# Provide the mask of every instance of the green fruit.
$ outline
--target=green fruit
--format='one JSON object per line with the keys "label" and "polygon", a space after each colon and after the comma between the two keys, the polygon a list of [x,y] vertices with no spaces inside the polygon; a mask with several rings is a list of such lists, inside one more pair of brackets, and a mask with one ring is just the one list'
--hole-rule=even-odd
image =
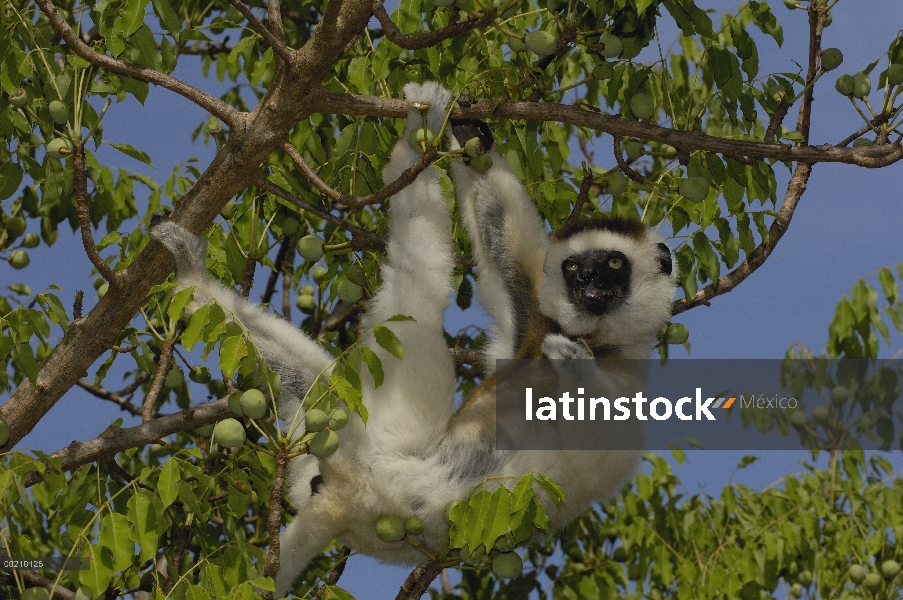
{"label": "green fruit", "polygon": [[810,571],[806,570],[802,570],[797,576],[797,582],[804,587],[808,587],[812,584],[813,577]]}
{"label": "green fruit", "polygon": [[59,159],[71,153],[72,151],[72,144],[67,138],[56,138],[49,142],[46,146],[47,155],[52,158]]}
{"label": "green fruit", "polygon": [[235,392],[230,394],[228,398],[228,405],[233,414],[240,417],[244,416],[241,406],[240,400],[242,393],[240,392]]}
{"label": "green fruit", "polygon": [[296,300],[296,304],[297,308],[303,312],[308,313],[312,312],[316,307],[316,301],[313,295],[307,294],[300,294]]}
{"label": "green fruit", "polygon": [[319,432],[325,430],[329,424],[330,416],[323,410],[316,408],[312,408],[305,413],[306,430],[310,432]]}
{"label": "green fruit", "polygon": [[514,33],[522,37],[509,36],[508,41],[508,45],[512,52],[524,52],[528,49],[526,44],[523,40],[523,36],[525,35],[525,32],[521,30],[514,30]]}
{"label": "green fruit", "polygon": [[781,101],[792,97],[792,89],[789,89],[783,85],[779,84],[769,87],[769,94],[771,98],[777,102],[781,102]]}
{"label": "green fruit", "polygon": [[300,227],[300,222],[296,219],[292,217],[287,217],[282,224],[282,232],[284,236],[293,236],[299,231]]}
{"label": "green fruit", "polygon": [[7,221],[4,228],[7,234],[9,240],[14,240],[24,233],[27,225],[25,219],[20,216],[14,216]]}
{"label": "green fruit", "polygon": [[197,365],[199,366],[192,367],[189,372],[189,378],[196,383],[207,384],[211,379],[211,373],[209,368],[204,365]]}
{"label": "green fruit", "polygon": [[631,111],[637,118],[642,120],[649,119],[654,115],[655,111],[653,100],[647,95],[643,93],[635,93],[630,100],[630,107]]}
{"label": "green fruit", "polygon": [[783,0],[784,3],[786,7],[790,9],[794,9],[799,8],[798,0]]}
{"label": "green fruit", "polygon": [[27,104],[28,100],[28,96],[24,89],[20,89],[13,93],[9,95],[9,103],[13,106],[19,108],[23,107]]}
{"label": "green fruit", "polygon": [[827,424],[830,419],[830,414],[829,409],[824,406],[818,406],[811,411],[812,417],[815,422],[823,425]]}
{"label": "green fruit", "polygon": [[198,427],[195,431],[198,436],[205,438],[207,438],[211,436],[214,430],[214,424],[211,423]]}
{"label": "green fruit", "polygon": [[841,65],[843,61],[843,53],[837,48],[828,48],[822,53],[821,60],[821,67],[826,71],[830,71],[835,69]]}
{"label": "green fruit", "polygon": [[837,385],[831,390],[831,394],[832,402],[837,403],[841,403],[845,401],[849,396],[849,392],[846,387],[841,385]]}
{"label": "green fruit", "polygon": [[859,138],[853,141],[853,147],[855,148],[862,147],[866,147],[874,145],[874,141],[870,139],[866,138]]}
{"label": "green fruit", "polygon": [[309,453],[317,457],[327,457],[333,454],[337,449],[339,445],[339,440],[338,435],[333,431],[327,430],[316,433],[309,444]]}
{"label": "green fruit", "polygon": [[213,435],[213,439],[218,445],[229,448],[241,446],[246,441],[246,433],[241,423],[235,419],[231,418],[227,418],[219,422],[214,426]]}
{"label": "green fruit", "polygon": [[297,251],[301,257],[310,262],[315,262],[321,259],[325,255],[323,248],[325,243],[323,239],[314,234],[310,234],[301,238],[298,242],[296,246]]}
{"label": "green fruit", "polygon": [[504,535],[498,538],[495,543],[495,548],[501,552],[510,552],[514,550],[516,544],[515,539],[512,533],[509,532]]}
{"label": "green fruit", "polygon": [[329,414],[329,428],[334,431],[340,430],[346,426],[349,418],[347,412],[340,408],[336,408]]}
{"label": "green fruit", "polygon": [[407,533],[415,535],[422,533],[424,529],[424,524],[422,520],[419,516],[415,515],[410,515],[404,522],[404,528]]}
{"label": "green fruit", "polygon": [[485,549],[483,545],[479,545],[474,551],[470,551],[467,545],[466,545],[459,550],[459,557],[463,563],[472,566],[481,563],[485,557]]}
{"label": "green fruit", "polygon": [[802,410],[796,410],[791,413],[790,420],[791,424],[796,428],[801,429],[805,426],[807,422],[807,418]]}
{"label": "green fruit", "polygon": [[802,596],[804,591],[802,586],[798,583],[796,583],[791,586],[790,591],[790,596],[794,598],[798,598]]}
{"label": "green fruit", "polygon": [[862,583],[863,587],[869,592],[873,593],[878,592],[881,586],[882,580],[880,575],[876,573],[869,573],[865,578]]}
{"label": "green fruit", "polygon": [[855,82],[853,76],[845,74],[838,77],[835,83],[835,88],[841,95],[849,96],[853,94],[855,89]]}
{"label": "green fruit", "polygon": [[620,563],[626,563],[629,557],[627,550],[622,546],[618,546],[615,550],[612,556],[613,560]]}
{"label": "green fruit", "polygon": [[32,587],[24,590],[19,598],[22,600],[50,600],[50,593],[43,587]]}
{"label": "green fruit", "polygon": [[408,140],[412,147],[422,153],[428,147],[432,145],[436,138],[435,132],[428,128],[419,127],[419,128],[412,130],[408,136]]}
{"label": "green fruit", "polygon": [[828,27],[832,24],[833,20],[832,12],[828,11],[825,18],[824,23],[824,27]]}
{"label": "green fruit", "polygon": [[5,446],[9,440],[10,434],[10,429],[8,425],[4,420],[0,419],[0,447]]}
{"label": "green fruit", "polygon": [[30,262],[30,258],[26,251],[20,249],[14,251],[10,254],[8,260],[13,269],[24,269]]}
{"label": "green fruit", "polygon": [[357,264],[353,264],[344,271],[346,279],[357,285],[362,286],[366,285],[366,275],[362,267]]}
{"label": "green fruit", "polygon": [[464,148],[467,155],[471,157],[476,157],[486,153],[479,138],[475,137],[470,139],[465,143]]}
{"label": "green fruit", "polygon": [[484,173],[490,169],[493,165],[493,160],[488,154],[484,154],[479,156],[475,157],[470,160],[469,165],[476,171],[480,173]]}
{"label": "green fruit", "polygon": [[[99,276],[93,280],[93,286],[95,290],[99,289],[106,281],[103,277]],[[154,324],[155,328],[156,328],[157,324]]]}
{"label": "green fruit", "polygon": [[315,266],[311,271],[311,275],[314,282],[318,283],[323,280],[327,273],[327,269],[323,267],[319,266]]}
{"label": "green fruit", "polygon": [[61,100],[54,100],[48,104],[48,110],[53,120],[56,124],[63,124],[67,122],[69,118],[69,111],[67,106]]}
{"label": "green fruit", "polygon": [[888,66],[887,73],[887,80],[889,84],[893,86],[900,85],[903,81],[903,63],[899,64],[892,64]]}
{"label": "green fruit", "polygon": [[237,208],[237,203],[233,200],[229,200],[223,207],[220,212],[220,214],[223,218],[228,220],[234,218]]}
{"label": "green fruit", "polygon": [[623,52],[624,44],[620,38],[610,33],[601,35],[598,42],[603,46],[598,52],[605,58],[617,58]]}
{"label": "green fruit", "polygon": [[527,32],[524,37],[524,42],[529,49],[541,57],[547,56],[553,54],[556,50],[557,38],[549,32],[541,30]]}
{"label": "green fruit", "polygon": [[40,243],[40,237],[37,233],[31,232],[26,235],[22,243],[23,246],[27,248],[33,248],[37,247]]}
{"label": "green fruit", "polygon": [[881,565],[880,569],[882,574],[884,578],[890,580],[896,577],[900,573],[901,569],[901,565],[897,561],[893,560],[885,560]]}
{"label": "green fruit", "polygon": [[245,391],[241,396],[239,400],[242,411],[245,415],[253,419],[262,419],[267,415],[268,405],[265,395],[259,390],[255,389]]}
{"label": "green fruit", "polygon": [[663,338],[666,344],[675,345],[686,343],[689,337],[689,331],[687,326],[681,323],[671,323],[665,330]]}
{"label": "green fruit", "polygon": [[622,146],[627,156],[628,160],[632,161],[636,160],[643,155],[644,149],[642,143],[636,140],[629,140],[622,145]]}
{"label": "green fruit", "polygon": [[678,190],[679,194],[692,201],[701,202],[708,196],[710,184],[706,178],[702,177],[688,177],[679,184]]}
{"label": "green fruit", "polygon": [[105,282],[97,289],[97,292],[98,298],[102,298],[105,296],[109,289],[109,283]]}
{"label": "green fruit", "polygon": [[521,575],[523,568],[523,562],[521,558],[517,553],[511,552],[507,553],[501,553],[492,559],[491,567],[494,574],[503,578],[509,578]]}
{"label": "green fruit", "polygon": [[395,515],[382,515],[377,520],[375,528],[377,536],[382,540],[386,542],[397,542],[403,539],[405,535],[405,529],[403,520],[399,517]]}
{"label": "green fruit", "polygon": [[858,584],[862,583],[865,579],[867,575],[867,569],[862,565],[856,564],[850,566],[848,571],[850,579],[854,584]]}
{"label": "green fruit", "polygon": [[853,76],[854,86],[853,96],[857,98],[863,98],[869,94],[871,90],[871,82],[869,78],[866,74],[860,72]]}
{"label": "green fruit", "polygon": [[346,279],[342,279],[336,286],[336,293],[341,300],[350,304],[358,302],[363,297],[363,291],[362,287]]}
{"label": "green fruit", "polygon": [[600,63],[595,66],[592,72],[592,77],[600,81],[610,79],[614,74],[614,67],[610,62],[605,61]]}
{"label": "green fruit", "polygon": [[605,193],[618,194],[625,192],[627,189],[627,179],[625,175],[619,171],[616,170],[608,174],[603,182]]}

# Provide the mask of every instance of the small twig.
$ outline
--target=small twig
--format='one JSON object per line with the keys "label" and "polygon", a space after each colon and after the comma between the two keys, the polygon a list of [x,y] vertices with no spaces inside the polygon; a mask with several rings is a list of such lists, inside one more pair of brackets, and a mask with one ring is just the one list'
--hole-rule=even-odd
{"label": "small twig", "polygon": [[565,221],[563,226],[569,225],[580,218],[580,213],[582,208],[589,198],[589,193],[593,185],[593,173],[584,163],[583,168],[583,176],[575,204],[570,214]]}
{"label": "small twig", "polygon": [[309,167],[300,154],[290,142],[286,142],[283,146],[283,150],[296,165],[324,195],[339,203],[351,207],[360,207],[374,204],[384,201],[412,183],[420,173],[440,157],[435,150],[429,150],[412,166],[407,169],[394,181],[378,192],[365,196],[350,196],[333,189],[327,184]]}
{"label": "small twig", "polygon": [[84,379],[79,379],[76,384],[96,397],[113,402],[119,406],[123,410],[135,416],[142,416],[142,409],[128,400],[118,393],[111,392],[100,386],[96,386]]}
{"label": "small twig", "polygon": [[285,260],[289,252],[292,248],[290,238],[284,238],[281,242],[274,264],[274,268],[270,273],[265,290],[261,296],[261,300],[263,304],[270,304],[273,295],[275,291],[276,284],[280,274],[282,273]]}
{"label": "small twig", "polygon": [[436,559],[424,565],[417,567],[409,576],[402,586],[395,600],[404,600],[419,599],[427,590],[432,582],[447,565],[447,560]]}
{"label": "small twig", "polygon": [[621,136],[615,134],[614,139],[614,155],[620,170],[631,179],[636,182],[644,185],[646,182],[645,178],[641,175],[633,170],[624,159],[621,150]]}
{"label": "small twig", "polygon": [[243,273],[243,277],[240,289],[238,293],[242,298],[247,298],[253,283],[257,260],[249,254],[246,258]]}
{"label": "small twig", "polygon": [[290,322],[292,321],[291,314],[291,294],[290,296],[292,279],[292,273],[287,270],[283,272],[282,281],[282,315],[285,320]]}
{"label": "small twig", "polygon": [[[269,545],[263,571],[263,577],[274,577],[279,568],[280,541],[279,537],[281,522],[281,512],[280,508],[284,494],[285,479],[288,460],[288,454],[283,448],[279,448],[274,455],[275,465],[275,475],[270,490],[270,508],[267,522]],[[267,591],[264,595],[265,600],[272,600],[272,594]]]}
{"label": "small twig", "polygon": [[887,123],[888,115],[882,114],[877,116],[873,121],[866,125],[837,144],[835,145],[838,147],[844,147],[871,131]]}
{"label": "small twig", "polygon": [[123,479],[126,483],[130,483],[134,481],[135,477],[129,473],[120,465],[116,462],[115,458],[110,458],[103,463],[106,467]]}
{"label": "small twig", "polygon": [[351,233],[353,238],[360,238],[378,246],[383,246],[387,243],[385,238],[351,224],[327,211],[303,201],[298,197],[277,185],[258,175],[251,179],[250,184],[282,198],[304,211],[311,213]]}
{"label": "small twig", "polygon": [[769,123],[764,135],[763,141],[767,143],[773,142],[777,131],[787,114],[791,106],[786,100],[782,98],[775,113]]}
{"label": "small twig", "polygon": [[91,227],[87,196],[87,173],[84,155],[84,140],[73,140],[73,151],[74,184],[77,206],[77,212],[83,245],[88,258],[98,271],[98,272],[114,289],[120,285],[119,279],[97,252],[91,231]]}
{"label": "small twig", "polygon": [[320,586],[312,600],[322,600],[329,586],[333,586],[337,584],[347,565],[347,559],[351,553],[351,549],[345,546],[338,561],[328,575],[327,574],[326,581]]}
{"label": "small twig", "polygon": [[[281,59],[287,63],[291,63],[292,57],[291,52],[280,39],[264,25],[241,0],[229,0],[229,3],[241,13],[246,19],[255,32],[262,36],[267,43]],[[271,8],[267,10],[271,10],[274,3],[278,14],[278,2],[275,3],[271,2]]]}
{"label": "small twig", "polygon": [[81,290],[77,290],[75,296],[73,307],[73,322],[81,320],[83,317],[83,304],[84,292]]}
{"label": "small twig", "polygon": [[180,573],[184,554],[192,536],[192,532],[190,527],[181,524],[177,529],[172,561],[171,565],[171,569],[167,569],[167,576],[163,591],[168,595],[174,585],[173,574],[178,576]]}
{"label": "small twig", "polygon": [[478,17],[472,17],[459,21],[451,22],[438,30],[425,32],[409,36],[402,33],[391,19],[384,7],[384,0],[374,0],[372,7],[373,13],[382,26],[386,37],[394,43],[404,49],[411,50],[421,49],[433,46],[444,40],[477,28],[488,26],[495,19],[496,15],[493,9]]}
{"label": "small twig", "polygon": [[127,346],[124,347],[120,346],[114,345],[109,348],[118,353],[126,354],[135,351],[138,347],[137,345]]}
{"label": "small twig", "polygon": [[163,341],[153,382],[147,396],[144,401],[141,413],[143,424],[151,420],[154,414],[154,408],[163,385],[171,366],[173,352],[175,343],[175,339],[165,339]]}

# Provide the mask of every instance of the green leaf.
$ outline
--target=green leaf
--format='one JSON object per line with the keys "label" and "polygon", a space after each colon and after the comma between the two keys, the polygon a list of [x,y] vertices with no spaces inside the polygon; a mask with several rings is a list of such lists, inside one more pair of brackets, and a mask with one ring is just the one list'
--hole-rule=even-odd
{"label": "green leaf", "polygon": [[129,498],[128,504],[129,538],[138,544],[138,561],[143,563],[153,558],[158,550],[159,537],[167,528],[167,522],[162,503],[159,498],[151,491],[139,488],[133,496]]}
{"label": "green leaf", "polygon": [[189,351],[200,341],[207,338],[204,334],[207,326],[211,309],[211,305],[203,305],[192,314],[189,319],[181,338],[182,345]]}
{"label": "green leaf", "polygon": [[171,458],[163,465],[157,485],[157,491],[164,508],[168,507],[174,502],[178,495],[177,483],[181,480],[180,466],[177,458]]}
{"label": "green leaf", "polygon": [[889,304],[894,304],[899,295],[898,287],[891,271],[887,268],[881,268],[878,274],[878,278],[883,290],[886,299]]}
{"label": "green leaf", "polygon": [[89,553],[90,557],[89,568],[77,571],[79,584],[89,587],[92,591],[95,597],[103,593],[108,588],[114,570],[112,557],[109,550],[100,544],[91,544]]}
{"label": "green leaf", "polygon": [[23,169],[16,163],[11,161],[7,161],[0,165],[0,200],[4,200],[12,196],[18,189],[22,181],[24,173]]}
{"label": "green leaf", "polygon": [[172,35],[174,39],[178,42],[181,28],[181,21],[171,6],[169,0],[153,0],[153,7],[160,20],[161,25]]}
{"label": "green leaf", "polygon": [[386,327],[378,325],[373,328],[374,337],[380,346],[388,351],[394,356],[399,359],[404,358],[404,349],[399,339],[393,331]]}
{"label": "green leaf", "polygon": [[184,288],[186,289],[179,290],[173,297],[167,310],[167,316],[173,320],[179,320],[184,312],[184,308],[192,301],[194,294],[193,288]]}
{"label": "green leaf", "polygon": [[378,388],[384,383],[384,372],[382,367],[382,363],[377,354],[369,348],[365,346],[360,346],[362,357],[364,362],[367,366],[369,372],[373,378],[375,387]]}
{"label": "green leaf", "polygon": [[101,521],[99,539],[100,544],[109,549],[113,559],[113,570],[121,571],[132,565],[134,553],[134,543],[130,536],[129,520],[125,515],[117,513],[109,513]]}
{"label": "green leaf", "polygon": [[247,341],[244,335],[235,335],[223,341],[220,348],[219,359],[220,366],[226,377],[234,377],[236,371],[238,370],[240,361],[245,357],[249,355],[249,350],[247,346]]}

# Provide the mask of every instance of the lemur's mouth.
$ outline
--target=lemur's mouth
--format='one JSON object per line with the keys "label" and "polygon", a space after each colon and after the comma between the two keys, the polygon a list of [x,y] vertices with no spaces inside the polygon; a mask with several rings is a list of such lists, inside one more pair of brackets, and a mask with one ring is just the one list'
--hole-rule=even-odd
{"label": "lemur's mouth", "polygon": [[606,299],[612,297],[613,291],[609,289],[604,289],[591,285],[584,288],[582,294],[584,299],[589,300],[593,300]]}

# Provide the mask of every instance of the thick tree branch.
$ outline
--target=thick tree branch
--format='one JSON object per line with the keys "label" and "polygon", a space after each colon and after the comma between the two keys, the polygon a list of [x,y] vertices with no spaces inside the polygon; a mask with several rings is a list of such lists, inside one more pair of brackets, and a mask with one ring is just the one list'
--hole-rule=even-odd
{"label": "thick tree branch", "polygon": [[175,92],[205,109],[228,125],[232,130],[244,124],[240,113],[224,102],[175,78],[144,67],[128,64],[108,56],[98,53],[85,44],[71,28],[50,0],[34,0],[75,54],[94,65],[108,69],[114,72],[160,86]]}
{"label": "thick tree branch", "polygon": [[432,582],[447,565],[448,561],[437,559],[416,568],[409,576],[400,589],[395,600],[412,600],[421,598],[426,592]]}
{"label": "thick tree branch", "polygon": [[[374,0],[372,6],[373,14],[382,26],[386,37],[391,41],[402,48],[409,50],[421,49],[433,46],[444,40],[474,29],[484,27],[492,23],[496,16],[494,11],[488,11],[479,17],[470,17],[461,21],[453,21],[440,29],[407,36],[401,32],[389,16],[384,7],[384,0]],[[453,20],[456,15],[452,15]]]}
{"label": "thick tree branch", "polygon": [[[765,158],[783,161],[815,163],[824,162],[846,163],[869,168],[879,168],[891,165],[903,159],[903,146],[897,143],[857,148],[840,148],[829,145],[811,146],[796,146],[728,139],[707,135],[699,131],[681,131],[625,119],[618,116],[592,112],[575,106],[547,103],[518,102],[497,104],[488,100],[481,100],[465,108],[458,106],[451,113],[452,118],[558,121],[611,134],[659,142],[689,151],[701,150],[733,157]],[[360,96],[323,91],[318,93],[314,102],[318,113],[400,118],[407,116],[407,103],[403,100]]]}
{"label": "thick tree branch", "polygon": [[[262,36],[267,43],[273,50],[283,61],[288,62],[292,61],[291,51],[284,45],[284,38],[281,40],[263,24],[241,0],[229,0],[229,3],[245,17],[250,25],[258,34]],[[275,10],[278,17],[279,7],[278,2],[271,2],[268,10]],[[282,34],[281,21],[271,21],[271,23],[279,23],[278,29]]]}
{"label": "thick tree branch", "polygon": [[264,577],[275,577],[279,567],[280,542],[279,537],[281,522],[281,512],[280,508],[284,493],[286,472],[288,457],[286,450],[279,449],[275,455],[275,474],[270,493],[269,514],[267,524],[268,530],[269,546],[263,572]]}

